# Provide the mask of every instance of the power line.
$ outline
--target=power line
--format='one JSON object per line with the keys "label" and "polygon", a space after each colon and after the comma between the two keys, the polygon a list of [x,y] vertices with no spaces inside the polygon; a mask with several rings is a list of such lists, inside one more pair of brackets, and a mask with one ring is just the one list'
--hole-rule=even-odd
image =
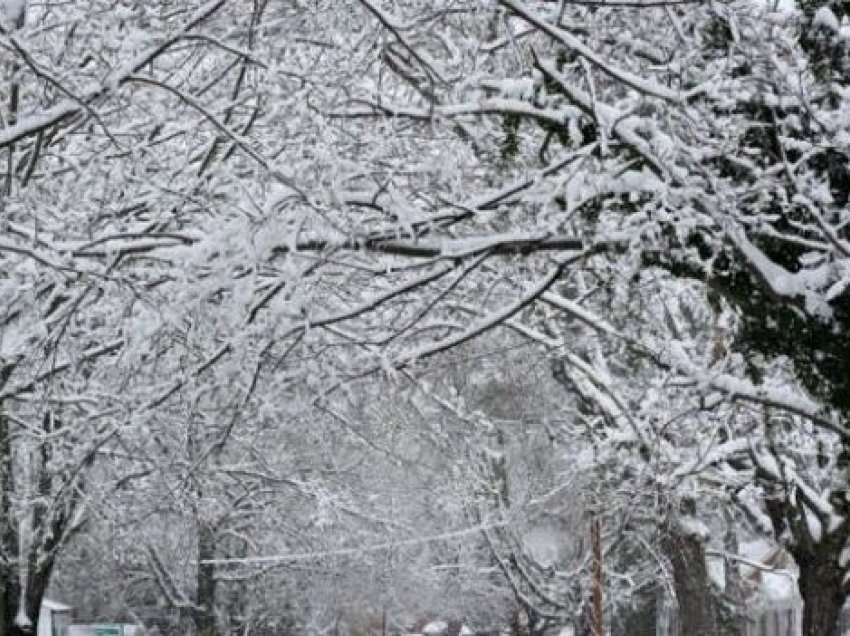
{"label": "power line", "polygon": [[489,524],[482,524],[440,534],[392,541],[355,548],[344,548],[332,550],[311,552],[300,552],[278,555],[238,558],[227,558],[207,559],[197,562],[202,565],[266,565],[336,557],[356,556],[366,553],[377,552],[402,547],[406,547],[441,541],[453,540],[480,533],[484,531],[506,526],[507,522],[503,521]]}

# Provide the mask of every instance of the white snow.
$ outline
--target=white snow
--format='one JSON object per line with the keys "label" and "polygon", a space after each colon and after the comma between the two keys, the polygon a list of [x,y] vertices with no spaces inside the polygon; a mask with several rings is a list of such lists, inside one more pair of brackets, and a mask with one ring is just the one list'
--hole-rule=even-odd
{"label": "white snow", "polygon": [[713,557],[707,557],[706,562],[707,572],[710,579],[721,589],[725,588],[726,576],[725,560],[723,558]]}
{"label": "white snow", "polygon": [[781,601],[794,599],[796,595],[796,582],[794,578],[785,573],[775,573],[765,572],[762,577],[762,593],[769,599],[773,601]]}
{"label": "white snow", "polygon": [[15,324],[4,330],[0,335],[0,358],[12,359],[19,354],[23,353],[28,342],[25,334],[22,329],[18,328]]}
{"label": "white snow", "polygon": [[576,452],[565,455],[565,459],[568,459],[575,468],[579,470],[584,470],[589,469],[595,465],[596,461],[593,449],[589,448],[581,448]]}
{"label": "white snow", "polygon": [[[744,560],[741,569],[742,574],[746,577],[761,581],[759,590],[763,598],[770,601],[789,601],[797,598],[797,572],[792,565],[790,570],[780,565],[771,565],[777,562],[777,546],[768,540],[760,539],[741,543],[739,547],[740,553]],[[772,571],[760,570],[754,564],[761,564],[766,568],[776,568]],[[746,561],[750,562],[754,565],[748,565]]]}
{"label": "white snow", "polygon": [[51,636],[59,631],[62,622],[57,616],[62,615],[69,618],[72,607],[49,599],[44,599],[41,604],[39,613],[38,630],[38,636]]}
{"label": "white snow", "polygon": [[627,170],[611,180],[609,187],[613,193],[622,194],[628,194],[640,192],[658,192],[663,186],[660,180],[647,169],[641,171]]}
{"label": "white snow", "polygon": [[26,628],[31,626],[31,622],[26,613],[24,608],[24,604],[22,601],[19,605],[19,608],[14,621],[16,626]]}
{"label": "white snow", "polygon": [[820,519],[806,507],[803,507],[804,517],[806,521],[808,529],[813,541],[816,543],[821,541],[823,534],[823,528]]}
{"label": "white snow", "polygon": [[685,535],[705,540],[710,537],[710,531],[707,525],[700,520],[692,517],[682,517],[678,523],[680,529]]}
{"label": "white snow", "polygon": [[0,0],[0,19],[6,22],[15,23],[19,21],[23,17],[26,7],[26,0]]}
{"label": "white snow", "polygon": [[448,629],[448,623],[444,621],[435,621],[428,624],[423,628],[422,633],[426,635],[437,635],[444,634]]}
{"label": "white snow", "polygon": [[653,96],[674,103],[679,103],[681,96],[679,92],[641,76],[634,74],[628,70],[614,65],[608,60],[591,49],[580,39],[568,32],[557,27],[527,10],[525,6],[514,0],[504,0],[504,5],[513,10],[525,20],[564,45],[610,76],[635,89],[645,95]]}
{"label": "white snow", "polygon": [[850,285],[850,276],[845,276],[833,284],[827,291],[824,298],[829,302],[833,301],[845,292]]}
{"label": "white snow", "polygon": [[510,99],[529,100],[533,97],[535,88],[535,81],[531,78],[520,78],[516,79],[490,80],[483,80],[480,85],[484,88],[497,91],[501,97]]}
{"label": "white snow", "polygon": [[41,607],[50,611],[55,611],[59,612],[70,611],[74,608],[73,607],[62,603],[45,598],[42,601]]}
{"label": "white snow", "polygon": [[755,5],[762,6],[768,11],[781,14],[791,14],[797,11],[796,0],[756,0]]}
{"label": "white snow", "polygon": [[816,27],[820,26],[834,32],[838,32],[840,27],[839,21],[837,17],[834,13],[828,6],[824,5],[818,9],[813,20],[813,26]]}
{"label": "white snow", "polygon": [[564,544],[564,538],[561,532],[553,528],[540,527],[532,530],[523,537],[523,545],[527,553],[539,564],[544,567],[548,567],[554,565],[560,558],[562,548]]}
{"label": "white snow", "polygon": [[754,450],[752,454],[759,467],[767,473],[772,478],[778,481],[782,482],[782,472],[774,456],[767,453],[760,453]]}

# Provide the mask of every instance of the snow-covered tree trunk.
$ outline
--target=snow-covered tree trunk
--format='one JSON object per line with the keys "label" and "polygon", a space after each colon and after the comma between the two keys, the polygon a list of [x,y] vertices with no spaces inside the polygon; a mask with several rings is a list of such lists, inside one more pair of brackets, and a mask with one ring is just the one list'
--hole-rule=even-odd
{"label": "snow-covered tree trunk", "polygon": [[799,569],[799,591],[804,600],[803,623],[803,636],[839,636],[839,620],[841,609],[846,599],[846,594],[842,593],[842,582],[843,574],[835,561],[835,555],[831,554],[824,558],[819,554],[811,560],[796,558]]}
{"label": "snow-covered tree trunk", "polygon": [[[9,422],[5,415],[3,403],[0,399],[0,636],[17,636],[25,634],[17,624],[20,612],[21,590],[20,569],[19,565],[20,553],[18,529],[13,516],[11,496],[14,489],[14,474],[12,448]],[[26,6],[24,0],[1,0],[0,5],[0,27],[18,29],[25,24]],[[15,79],[11,83],[8,100],[8,115],[9,125],[14,124],[18,112],[19,86]],[[0,364],[0,389],[4,386],[15,365]],[[16,76],[18,69],[17,62],[13,60],[8,70],[10,79]],[[13,164],[13,147],[9,148],[8,155],[8,165],[10,174]],[[11,187],[11,173],[6,180],[6,189]]]}
{"label": "snow-covered tree trunk", "polygon": [[[39,613],[60,551],[72,534],[81,527],[75,518],[80,500],[82,482],[76,470],[55,485],[52,470],[56,460],[51,442],[44,441],[32,455],[31,468],[36,481],[34,496],[35,503],[25,525],[27,534],[22,539],[20,521],[12,505],[13,497],[21,497],[26,491],[14,478],[16,466],[9,419],[4,417],[0,408],[0,454],[2,461],[0,472],[2,523],[2,597],[0,611],[0,636],[38,633]],[[42,420],[42,431],[45,436],[56,434],[62,427],[61,421],[48,411]],[[85,459],[77,468],[80,473],[90,462]]]}
{"label": "snow-covered tree trunk", "polygon": [[19,559],[19,540],[17,528],[13,521],[10,497],[13,485],[12,455],[8,421],[0,403],[0,636],[18,636],[23,633],[16,624],[21,598]]}
{"label": "snow-covered tree trunk", "polygon": [[20,530],[13,507],[12,498],[16,492],[14,459],[9,422],[0,405],[0,636],[23,636],[37,633],[40,606],[48,584],[56,553],[44,554],[35,546],[31,546],[26,554],[26,571],[22,572],[23,559]]}

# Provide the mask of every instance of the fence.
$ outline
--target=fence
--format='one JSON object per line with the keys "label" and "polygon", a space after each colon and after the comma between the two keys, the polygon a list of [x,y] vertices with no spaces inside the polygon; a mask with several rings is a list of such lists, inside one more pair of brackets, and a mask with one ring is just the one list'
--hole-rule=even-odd
{"label": "fence", "polygon": [[[746,618],[741,630],[741,636],[802,636],[802,604],[798,602],[776,603],[752,610]],[[678,615],[675,607],[667,605],[659,614],[657,636],[676,636],[678,632]],[[850,636],[850,607],[844,607],[839,620],[839,633],[843,636]]]}
{"label": "fence", "polygon": [[747,621],[742,629],[742,636],[800,636],[802,632],[802,605],[798,603],[788,603],[786,604],[776,604],[765,607],[747,617]]}

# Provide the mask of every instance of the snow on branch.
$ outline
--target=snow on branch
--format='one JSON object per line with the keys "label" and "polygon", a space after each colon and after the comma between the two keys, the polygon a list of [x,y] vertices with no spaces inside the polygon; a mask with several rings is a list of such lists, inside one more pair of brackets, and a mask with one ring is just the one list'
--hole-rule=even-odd
{"label": "snow on branch", "polygon": [[565,46],[571,49],[595,66],[613,78],[645,95],[662,99],[675,104],[679,104],[685,99],[701,92],[700,88],[694,89],[685,94],[679,92],[625,70],[604,59],[573,35],[537,16],[522,3],[517,0],[499,0],[500,4],[510,9],[527,22]]}
{"label": "snow on branch", "polygon": [[[484,253],[496,255],[512,255],[554,251],[582,251],[586,249],[585,241],[570,235],[556,235],[518,232],[518,233],[492,234],[453,239],[431,240],[393,240],[383,236],[343,238],[339,240],[319,238],[298,240],[295,244],[295,252],[315,252],[345,250],[372,252],[414,258],[422,258],[440,260],[451,260],[477,256]],[[291,246],[279,245],[272,250],[276,254],[285,254],[293,251]]]}
{"label": "snow on branch", "polygon": [[86,111],[96,102],[114,91],[121,85],[127,82],[129,78],[166,52],[186,34],[220,10],[225,4],[227,0],[214,0],[200,8],[186,24],[174,34],[167,38],[157,45],[146,50],[110,74],[99,88],[75,99],[68,99],[46,110],[20,118],[12,125],[0,130],[0,148],[7,147],[22,139],[50,128]]}

